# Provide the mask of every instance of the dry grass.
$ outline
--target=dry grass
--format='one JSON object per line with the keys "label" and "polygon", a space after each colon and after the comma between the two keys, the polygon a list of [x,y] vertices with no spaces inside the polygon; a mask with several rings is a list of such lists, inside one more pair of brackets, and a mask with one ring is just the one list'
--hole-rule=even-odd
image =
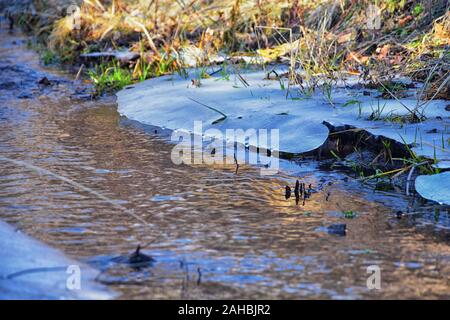
{"label": "dry grass", "polygon": [[[291,68],[289,83],[300,85],[304,93],[319,86],[324,90],[333,83],[340,72],[359,74],[362,79],[375,83],[389,81],[394,75],[403,74],[426,83],[423,98],[449,98],[448,74],[449,70],[450,20],[447,0],[377,0],[381,14],[381,30],[371,30],[367,28],[367,9],[374,1],[337,0],[333,1],[283,0],[150,0],[137,1],[111,0],[84,0],[81,5],[79,30],[71,28],[71,17],[60,18],[52,27],[44,26],[38,33],[50,33],[46,41],[49,47],[68,62],[75,62],[81,53],[126,48],[143,54],[140,61],[133,66],[135,74],[141,81],[146,69],[159,70],[158,63],[165,64],[161,70],[171,72],[182,67],[181,55],[185,52],[196,52],[200,64],[209,64],[209,58],[220,52],[224,54],[243,53],[263,56],[266,61],[285,61]],[[299,69],[304,70],[299,75],[293,71]]]}
{"label": "dry grass", "polygon": [[408,62],[408,74],[414,79],[425,83],[422,99],[433,99],[438,98],[449,99],[450,95],[450,11],[447,14],[433,22],[433,29],[418,40],[415,44],[414,52]]}

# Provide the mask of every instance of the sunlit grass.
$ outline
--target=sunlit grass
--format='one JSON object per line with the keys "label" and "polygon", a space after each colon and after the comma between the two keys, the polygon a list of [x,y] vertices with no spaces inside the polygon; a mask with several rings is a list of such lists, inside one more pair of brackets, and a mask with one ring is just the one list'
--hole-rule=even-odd
{"label": "sunlit grass", "polygon": [[114,63],[106,65],[99,65],[92,69],[88,70],[89,77],[93,83],[97,94],[101,94],[107,91],[119,90],[132,83],[132,73],[127,69],[119,67],[121,66],[117,63]]}

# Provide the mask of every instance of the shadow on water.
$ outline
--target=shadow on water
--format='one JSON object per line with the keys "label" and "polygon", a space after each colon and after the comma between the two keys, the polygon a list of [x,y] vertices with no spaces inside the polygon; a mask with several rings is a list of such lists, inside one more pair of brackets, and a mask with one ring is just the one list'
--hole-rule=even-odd
{"label": "shadow on water", "polygon": [[[86,99],[83,86],[39,67],[35,55],[23,49],[23,39],[17,36],[6,36],[1,39],[0,57],[0,130],[0,157],[26,162],[55,174],[47,175],[11,162],[2,162],[0,168],[0,218],[14,224],[27,233],[61,249],[69,255],[87,261],[102,271],[98,279],[122,293],[123,298],[373,298],[450,298],[449,208],[420,202],[399,192],[361,183],[341,172],[319,169],[319,164],[312,161],[283,161],[281,173],[272,177],[260,176],[258,168],[242,165],[236,175],[234,166],[174,165],[170,157],[173,145],[167,142],[167,133],[134,124],[120,117],[113,99],[94,101]],[[382,271],[382,291],[371,291],[366,288],[367,268],[371,265],[379,265]],[[295,188],[297,179],[307,189],[311,186],[308,198],[296,205]],[[153,259],[129,263],[137,244],[147,245],[138,252]],[[82,185],[85,190],[56,177],[61,176]],[[286,185],[290,185],[292,196],[286,198]],[[51,85],[37,83],[45,76]],[[88,190],[100,193],[102,199]]]}

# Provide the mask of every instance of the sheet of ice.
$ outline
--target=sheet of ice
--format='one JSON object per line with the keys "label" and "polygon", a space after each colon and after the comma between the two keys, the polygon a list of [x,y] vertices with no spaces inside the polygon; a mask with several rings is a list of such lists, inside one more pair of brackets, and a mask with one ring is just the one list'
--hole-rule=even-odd
{"label": "sheet of ice", "polygon": [[415,187],[418,193],[423,197],[427,199],[435,201],[442,204],[450,205],[450,172],[443,172],[443,173],[432,175],[426,175],[418,176],[415,181]]}
{"label": "sheet of ice", "polygon": [[[241,129],[245,131],[252,129],[258,130],[263,129],[279,129],[279,135],[279,151],[294,153],[303,153],[320,147],[328,137],[328,128],[318,121],[310,121],[306,118],[295,116],[281,112],[271,112],[270,108],[271,102],[264,99],[264,88],[238,88],[230,82],[218,82],[218,78],[202,79],[202,84],[199,88],[192,86],[191,82],[177,76],[167,76],[134,85],[131,89],[121,90],[118,95],[119,112],[129,118],[143,123],[173,130],[185,130],[194,133],[194,121],[201,121],[203,131],[210,129],[218,129],[225,135],[226,129]],[[264,106],[268,106],[268,112],[265,111]],[[222,113],[227,116],[224,120]],[[266,147],[260,143],[259,147]]]}
{"label": "sheet of ice", "polygon": [[450,168],[450,161],[441,161],[437,163],[432,165],[434,168],[441,169],[446,169]]}
{"label": "sheet of ice", "polygon": [[[337,125],[347,124],[364,129],[376,135],[380,135],[411,144],[418,155],[430,158],[435,158],[447,167],[450,156],[449,146],[450,130],[449,112],[445,110],[446,101],[431,101],[426,108],[427,121],[416,124],[402,124],[391,121],[368,121],[374,114],[381,118],[407,115],[409,110],[417,106],[417,100],[413,98],[402,99],[401,103],[394,99],[377,99],[377,91],[372,91],[370,96],[363,95],[363,91],[342,86],[336,86],[332,93],[332,104],[328,101],[320,90],[308,98],[298,94],[298,90],[291,87],[287,94],[287,81],[268,80],[265,71],[253,71],[230,75],[229,80],[219,73],[207,79],[199,79],[197,70],[190,70],[190,75],[186,78],[178,75],[166,76],[145,81],[118,92],[118,109],[121,114],[133,120],[170,129],[176,129],[192,131],[194,121],[202,121],[204,125],[203,129],[216,128],[223,130],[228,128],[255,129],[279,129],[280,139],[280,151],[295,153],[300,153],[317,148],[326,140],[328,131],[322,123],[324,121]],[[193,85],[193,78],[200,82],[200,86]],[[354,79],[348,79],[347,85],[356,83]],[[227,116],[225,120],[216,122],[223,117],[221,113]]]}
{"label": "sheet of ice", "polygon": [[[0,299],[110,299],[117,295],[103,285],[95,282],[98,271],[77,261],[67,258],[57,250],[49,247],[15,230],[9,225],[0,221]],[[76,286],[67,286],[68,282],[74,284],[69,277],[77,271],[74,267],[68,268],[71,266],[78,266],[81,273],[81,285],[79,291]]]}

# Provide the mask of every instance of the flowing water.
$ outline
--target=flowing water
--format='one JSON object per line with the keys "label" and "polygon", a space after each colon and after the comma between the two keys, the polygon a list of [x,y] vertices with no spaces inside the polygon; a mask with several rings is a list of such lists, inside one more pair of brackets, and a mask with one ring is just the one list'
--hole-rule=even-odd
{"label": "flowing water", "polygon": [[[273,177],[261,177],[258,167],[242,166],[236,175],[234,167],[173,165],[170,156],[173,147],[165,134],[132,123],[119,116],[113,97],[92,101],[86,98],[86,86],[64,75],[40,67],[35,53],[26,50],[25,39],[2,31],[0,50],[0,218],[29,234],[103,271],[98,280],[119,292],[122,298],[207,298],[450,298],[450,229],[449,208],[421,202],[398,191],[382,191],[335,171],[319,169],[320,164],[309,161],[284,162],[284,171]],[[317,191],[303,204],[284,197],[285,184],[294,185],[297,178]],[[137,244],[147,244],[143,251],[156,261],[142,268],[133,268],[116,258],[132,253]],[[366,285],[367,266],[378,265],[381,271],[381,290],[369,290]],[[326,227],[338,223],[347,223],[347,235],[328,234]],[[53,84],[49,86],[36,83],[45,75]],[[349,210],[357,214],[353,219],[345,218],[342,212]],[[411,212],[398,220],[395,213],[399,210]]]}

